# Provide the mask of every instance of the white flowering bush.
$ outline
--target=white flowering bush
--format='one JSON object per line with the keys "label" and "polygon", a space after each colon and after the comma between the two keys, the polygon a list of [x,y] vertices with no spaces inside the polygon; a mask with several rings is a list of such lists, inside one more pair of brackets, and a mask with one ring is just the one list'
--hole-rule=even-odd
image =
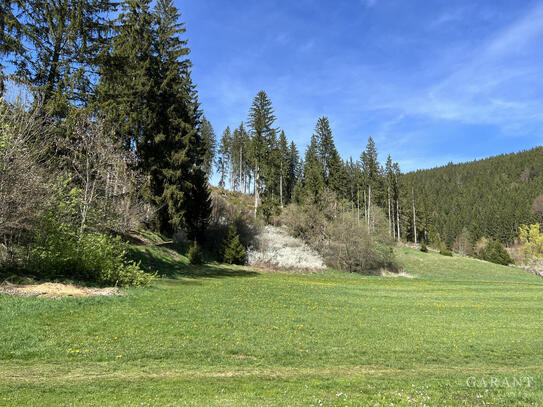
{"label": "white flowering bush", "polygon": [[289,236],[285,228],[270,226],[266,226],[258,236],[257,234],[256,246],[249,249],[247,255],[247,263],[251,265],[294,270],[311,270],[315,271],[325,269],[325,264],[323,258],[315,251],[308,246],[300,239]]}

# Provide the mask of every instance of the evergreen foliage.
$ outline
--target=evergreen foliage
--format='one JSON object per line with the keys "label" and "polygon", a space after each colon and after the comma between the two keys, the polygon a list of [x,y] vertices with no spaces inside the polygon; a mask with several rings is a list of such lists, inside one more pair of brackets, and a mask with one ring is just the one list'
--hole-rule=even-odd
{"label": "evergreen foliage", "polygon": [[274,178],[274,162],[275,154],[272,153],[276,146],[276,130],[274,123],[276,119],[271,101],[265,91],[259,91],[255,97],[249,111],[248,125],[252,136],[250,153],[254,177],[255,215],[262,195],[272,200],[278,195],[274,194],[273,185],[276,181]]}
{"label": "evergreen foliage", "polygon": [[[40,101],[50,115],[62,119],[67,117],[73,106],[87,105],[92,99],[94,83],[93,74],[99,63],[99,57],[102,50],[108,43],[111,23],[107,18],[108,13],[115,9],[115,3],[109,0],[99,1],[92,0],[47,2],[40,0],[30,0],[25,2],[15,1],[8,2],[13,5],[18,3],[16,20],[13,12],[7,14],[7,24],[3,30],[5,36],[10,34],[8,44],[14,54],[14,67],[18,78],[31,86],[41,97]],[[19,33],[21,42],[13,41],[17,37],[12,35],[15,31]]]}
{"label": "evergreen foliage", "polygon": [[210,122],[203,115],[200,126],[200,130],[204,146],[203,167],[205,173],[208,178],[212,176],[216,152],[216,136],[213,128]]}
{"label": "evergreen foliage", "polygon": [[484,260],[497,264],[506,265],[514,263],[513,259],[512,259],[507,251],[504,247],[498,240],[492,240],[488,242],[487,246],[480,254],[479,252],[479,257]]}
{"label": "evergreen foliage", "polygon": [[190,77],[191,62],[187,57],[189,51],[186,40],[180,38],[185,32],[179,13],[170,0],[158,0],[154,10],[150,10],[150,0],[127,0],[123,5],[124,11],[119,18],[111,51],[105,57],[99,89],[99,102],[110,124],[122,140],[127,149],[137,148],[141,166],[150,177],[149,190],[150,199],[158,208],[155,228],[162,233],[173,234],[180,226],[186,229],[190,239],[201,240],[210,211],[205,159],[210,147],[210,140],[204,140],[201,130],[201,114],[195,88]]}
{"label": "evergreen foliage", "polygon": [[244,248],[240,241],[239,236],[234,225],[231,225],[229,228],[228,233],[226,237],[223,242],[222,249],[222,258],[224,263],[231,264],[237,264],[241,265],[245,263],[246,257],[246,253]]}
{"label": "evergreen foliage", "polygon": [[343,169],[342,162],[335,146],[328,118],[326,117],[322,117],[318,119],[315,130],[315,135],[317,139],[318,147],[318,156],[320,159],[322,167],[324,184],[329,189],[335,192],[339,196],[343,196],[344,182],[342,178],[342,171]]}
{"label": "evergreen foliage", "polygon": [[534,149],[512,154],[507,154],[462,164],[450,164],[446,166],[428,170],[421,170],[403,175],[400,180],[406,190],[414,189],[417,213],[421,218],[417,225],[420,230],[439,234],[445,243],[452,245],[455,239],[464,231],[468,232],[470,241],[474,243],[482,237],[498,240],[504,244],[511,244],[518,235],[519,225],[532,224],[538,221],[538,216],[533,210],[534,202],[543,189],[543,146]]}
{"label": "evergreen foliage", "polygon": [[217,168],[219,172],[220,176],[219,187],[224,188],[229,174],[229,170],[231,162],[231,150],[232,138],[231,131],[229,126],[227,126],[222,135],[218,151]]}
{"label": "evergreen foliage", "polygon": [[303,175],[304,195],[307,200],[315,203],[319,201],[320,194],[321,194],[325,185],[324,174],[324,170],[319,153],[318,137],[314,134],[311,138],[311,141],[306,151],[304,163]]}
{"label": "evergreen foliage", "polygon": [[203,253],[200,247],[196,241],[193,241],[190,246],[187,256],[188,260],[191,265],[200,265],[204,263],[204,258]]}

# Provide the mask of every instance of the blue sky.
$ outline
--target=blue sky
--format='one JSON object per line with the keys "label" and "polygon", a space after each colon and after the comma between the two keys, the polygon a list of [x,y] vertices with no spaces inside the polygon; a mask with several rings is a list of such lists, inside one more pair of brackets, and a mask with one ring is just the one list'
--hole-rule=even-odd
{"label": "blue sky", "polygon": [[219,136],[227,125],[235,126],[246,119],[251,100],[263,88],[271,98],[278,118],[277,124],[304,152],[318,116],[329,116],[338,149],[343,157],[358,158],[370,135],[374,137],[382,160],[390,153],[405,171],[470,160],[535,147],[543,142],[543,3],[521,0],[447,1],[363,0],[229,1],[175,0],[186,24],[194,69],[193,73],[204,111]]}

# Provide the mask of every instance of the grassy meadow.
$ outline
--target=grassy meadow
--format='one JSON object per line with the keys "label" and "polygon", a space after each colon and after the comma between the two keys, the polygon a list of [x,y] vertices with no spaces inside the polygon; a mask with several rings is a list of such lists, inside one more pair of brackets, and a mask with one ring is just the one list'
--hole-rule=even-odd
{"label": "grassy meadow", "polygon": [[543,280],[524,271],[460,257],[450,258],[406,248],[397,251],[407,273],[416,278],[360,276],[331,271],[321,274],[295,274],[266,272],[215,264],[192,268],[173,244],[155,242],[155,246],[136,246],[134,256],[162,275],[149,289],[126,289],[123,296],[53,299],[0,296],[0,406],[357,406],[534,406],[543,405]]}

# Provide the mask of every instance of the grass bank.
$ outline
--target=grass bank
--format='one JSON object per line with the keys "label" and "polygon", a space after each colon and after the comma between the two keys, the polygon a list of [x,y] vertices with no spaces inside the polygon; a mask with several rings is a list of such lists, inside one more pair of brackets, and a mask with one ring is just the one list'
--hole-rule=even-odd
{"label": "grass bank", "polygon": [[150,289],[129,289],[120,297],[95,297],[58,300],[0,296],[0,405],[111,406],[123,405],[146,406],[266,406],[455,405],[540,405],[543,398],[543,280],[525,272],[461,257],[450,258],[405,248],[399,250],[399,256],[414,279],[371,277],[329,271],[323,274],[293,274],[266,272],[214,264],[193,269],[171,243],[157,241],[150,245],[135,247],[135,255],[145,267],[157,269],[162,276]]}

